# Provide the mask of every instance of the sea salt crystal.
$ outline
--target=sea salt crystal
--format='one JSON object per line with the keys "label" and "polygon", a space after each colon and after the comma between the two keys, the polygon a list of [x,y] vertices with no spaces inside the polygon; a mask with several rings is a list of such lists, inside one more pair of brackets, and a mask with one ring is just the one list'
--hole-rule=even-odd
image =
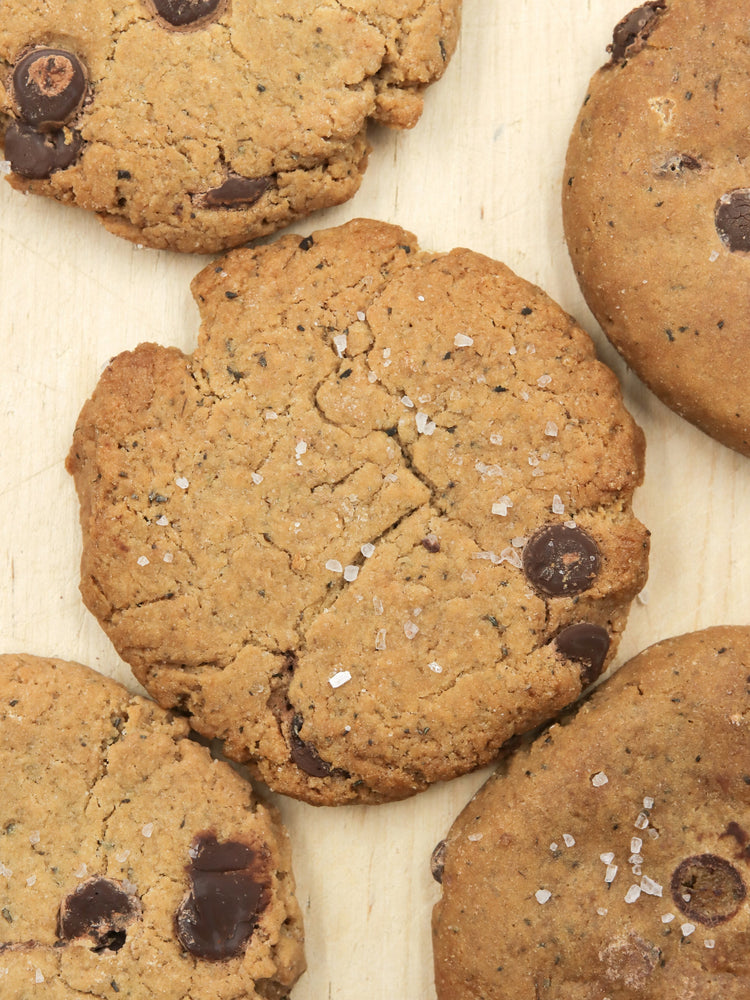
{"label": "sea salt crystal", "polygon": [[260,473],[254,472],[251,475],[251,479],[254,484],[259,485],[263,481],[263,477]]}
{"label": "sea salt crystal", "polygon": [[376,633],[375,644],[375,649],[381,651],[386,650],[386,629],[382,628]]}
{"label": "sea salt crystal", "polygon": [[179,476],[174,479],[176,485],[181,489],[186,490],[189,486],[189,481],[185,476]]}
{"label": "sea salt crystal", "polygon": [[606,867],[605,878],[605,883],[611,884],[616,876],[618,870],[618,866],[610,864]]}
{"label": "sea salt crystal", "polygon": [[655,801],[654,798],[646,796],[643,800],[643,805],[645,809],[653,809]]}
{"label": "sea salt crystal", "polygon": [[149,564],[149,560],[144,554],[137,559],[137,564],[142,567]]}
{"label": "sea salt crystal", "polygon": [[552,512],[558,515],[564,514],[565,510],[565,506],[560,496],[556,494],[553,497],[551,508]]}
{"label": "sea salt crystal", "polygon": [[141,830],[142,835],[147,839],[151,837],[153,832],[154,827],[154,823],[151,822],[144,824]]}
{"label": "sea salt crystal", "polygon": [[551,891],[544,889],[540,889],[535,892],[535,897],[541,905],[545,904],[551,897]]}
{"label": "sea salt crystal", "polygon": [[155,523],[160,526],[168,526],[169,522],[166,516],[162,515],[158,518],[157,518]]}
{"label": "sea salt crystal", "polygon": [[507,516],[508,510],[513,504],[509,497],[503,496],[500,500],[493,503],[491,509],[493,515]]}
{"label": "sea salt crystal", "polygon": [[490,442],[495,445],[501,445],[503,442],[503,437],[502,433],[498,432],[494,432],[490,434]]}
{"label": "sea salt crystal", "polygon": [[658,883],[649,877],[644,875],[641,880],[640,885],[641,889],[647,894],[662,897],[663,888],[662,885]]}
{"label": "sea salt crystal", "polygon": [[325,563],[325,567],[328,571],[336,573],[343,573],[343,567],[340,561],[334,559],[330,559]]}
{"label": "sea salt crystal", "polygon": [[419,627],[415,623],[411,621],[407,621],[404,625],[404,633],[408,639],[413,639],[419,631]]}
{"label": "sea salt crystal", "polygon": [[364,543],[360,549],[361,554],[366,558],[370,558],[374,554],[375,550],[375,546],[371,543]]}
{"label": "sea salt crystal", "polygon": [[522,567],[522,560],[517,550],[513,548],[506,548],[500,552],[499,563],[506,561],[516,568],[521,569]]}
{"label": "sea salt crystal", "polygon": [[81,879],[85,877],[87,873],[87,867],[85,863],[82,863],[78,869],[78,870],[74,872],[74,877]]}
{"label": "sea salt crystal", "polygon": [[639,885],[633,884],[629,888],[624,898],[626,903],[633,903],[640,897],[641,893],[641,889]]}
{"label": "sea salt crystal", "polygon": [[467,839],[471,842],[480,842],[483,838],[483,833],[475,833],[473,834],[469,834]]}
{"label": "sea salt crystal", "polygon": [[408,408],[413,408],[414,404],[412,400],[407,395],[403,395],[401,399],[402,404]]}
{"label": "sea salt crystal", "polygon": [[661,916],[661,921],[664,923],[668,923],[672,922],[675,918],[674,914],[670,913],[666,913]]}
{"label": "sea salt crystal", "polygon": [[630,846],[631,852],[635,854],[640,852],[642,846],[642,842],[641,838],[637,837],[632,837]]}
{"label": "sea salt crystal", "polygon": [[35,968],[35,983],[40,984],[44,982],[45,978],[42,972],[39,968]]}
{"label": "sea salt crystal", "polygon": [[335,689],[341,686],[351,680],[351,675],[349,671],[343,670],[345,671],[340,671],[333,675],[329,680],[330,686]]}
{"label": "sea salt crystal", "polygon": [[686,922],[682,924],[680,928],[682,933],[685,938],[690,935],[694,932],[696,928],[694,924]]}
{"label": "sea salt crystal", "polygon": [[118,863],[123,864],[128,858],[130,854],[130,849],[126,849],[122,851],[115,855],[115,858]]}
{"label": "sea salt crystal", "polygon": [[163,556],[163,561],[166,563],[172,563],[174,559],[173,553],[169,552],[165,552]]}
{"label": "sea salt crystal", "polygon": [[416,415],[416,424],[418,433],[427,435],[428,436],[432,435],[436,426],[429,418],[427,414],[422,411],[418,411]]}
{"label": "sea salt crystal", "polygon": [[475,461],[475,470],[484,476],[485,475],[491,477],[502,476],[502,467],[497,464],[487,464],[480,461]]}
{"label": "sea salt crystal", "polygon": [[348,582],[353,582],[357,577],[359,573],[359,566],[352,564],[345,566],[343,573],[344,579]]}
{"label": "sea salt crystal", "polygon": [[596,787],[600,787],[608,783],[608,776],[603,772],[601,771],[594,774],[591,779],[591,783]]}
{"label": "sea salt crystal", "polygon": [[549,846],[550,851],[554,852],[558,849],[558,845],[557,842],[551,842]]}
{"label": "sea salt crystal", "polygon": [[366,313],[362,311],[358,311],[356,314],[357,318],[360,322],[364,322],[366,317]]}
{"label": "sea salt crystal", "polygon": [[435,673],[441,673],[443,669],[441,665],[436,661],[431,661],[428,666],[431,671]]}
{"label": "sea salt crystal", "polygon": [[575,839],[572,835],[565,833],[563,836],[563,841],[567,847],[571,847],[575,845]]}
{"label": "sea salt crystal", "polygon": [[381,599],[377,596],[373,596],[372,601],[374,610],[377,615],[382,615],[384,611],[384,606]]}
{"label": "sea salt crystal", "polygon": [[295,454],[298,458],[302,455],[306,453],[308,446],[306,442],[301,440],[296,444],[295,449]]}
{"label": "sea salt crystal", "polygon": [[26,885],[29,887],[33,886],[36,882],[37,876],[33,874],[27,878],[26,881]]}
{"label": "sea salt crystal", "polygon": [[614,859],[614,852],[607,852],[600,855],[600,859],[603,863],[607,864],[611,864]]}
{"label": "sea salt crystal", "polygon": [[636,819],[634,823],[634,826],[639,829],[645,829],[649,826],[649,821],[648,817],[645,813],[641,812]]}
{"label": "sea salt crystal", "polygon": [[544,434],[549,437],[556,437],[558,434],[558,427],[556,423],[552,421],[548,421],[545,426]]}
{"label": "sea salt crystal", "polygon": [[552,377],[548,374],[544,374],[537,379],[537,385],[543,388],[549,385],[552,381]]}
{"label": "sea salt crystal", "polygon": [[473,345],[474,341],[472,337],[468,335],[461,333],[457,333],[454,338],[454,345],[457,347],[465,347]]}
{"label": "sea salt crystal", "polygon": [[709,949],[713,949],[715,946],[715,939],[705,939],[704,942],[704,946]]}
{"label": "sea salt crystal", "polygon": [[41,838],[39,830],[35,830],[30,833],[29,838],[29,842],[33,845],[40,843]]}
{"label": "sea salt crystal", "polygon": [[333,342],[337,352],[338,357],[341,358],[346,350],[347,346],[347,335],[343,333],[338,333],[333,338]]}

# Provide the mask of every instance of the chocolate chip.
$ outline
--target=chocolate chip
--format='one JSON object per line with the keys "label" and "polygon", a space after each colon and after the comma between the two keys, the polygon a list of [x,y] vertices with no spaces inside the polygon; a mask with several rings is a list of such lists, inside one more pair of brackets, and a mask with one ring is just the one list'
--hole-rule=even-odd
{"label": "chocolate chip", "polygon": [[613,32],[613,43],[607,48],[611,53],[612,61],[622,61],[640,49],[650,34],[660,13],[666,8],[665,0],[654,0],[654,2],[648,3],[636,8],[618,22]]}
{"label": "chocolate chip", "polygon": [[27,179],[43,179],[49,177],[53,172],[65,169],[75,162],[83,145],[80,135],[76,132],[68,129],[45,133],[40,132],[30,127],[13,123],[7,129],[4,149],[6,159],[10,162],[11,170],[18,175]]}
{"label": "chocolate chip", "polygon": [[670,887],[674,902],[687,917],[705,925],[711,926],[726,921],[735,915],[746,896],[746,887],[738,870],[722,857],[706,853],[685,858],[675,870],[672,877]]}
{"label": "chocolate chip", "polygon": [[263,859],[249,845],[236,841],[219,842],[213,833],[205,832],[195,836],[190,850],[191,862],[187,868],[191,881],[191,888],[178,909],[175,918],[177,937],[184,948],[193,955],[210,960],[221,960],[241,954],[270,898],[268,883],[263,868]]}
{"label": "chocolate chip", "polygon": [[721,196],[715,207],[715,227],[721,241],[731,252],[750,252],[750,189],[736,189]]}
{"label": "chocolate chip", "polygon": [[600,555],[598,547],[593,538],[580,527],[569,527],[563,524],[551,524],[540,528],[527,542],[523,554],[523,570],[530,583],[540,592],[548,596],[563,596],[581,593],[591,587],[600,569]]}
{"label": "chocolate chip", "polygon": [[591,623],[579,623],[564,628],[555,638],[556,645],[561,654],[569,659],[582,664],[581,683],[584,688],[592,683],[601,674],[611,642],[609,634],[606,629],[599,625]]}
{"label": "chocolate chip", "polygon": [[13,93],[20,117],[25,124],[38,127],[62,125],[74,115],[81,103],[86,89],[86,76],[80,61],[71,53],[59,49],[41,48],[32,50],[17,63],[12,74]]}
{"label": "chocolate chip", "polygon": [[439,539],[437,535],[431,532],[422,539],[421,544],[428,552],[435,553],[439,552],[441,547]]}
{"label": "chocolate chip", "polygon": [[235,175],[230,177],[220,186],[205,193],[201,200],[204,206],[208,208],[227,208],[249,206],[257,202],[260,198],[271,185],[271,177],[248,178]]}
{"label": "chocolate chip", "polygon": [[290,755],[293,763],[308,775],[320,778],[330,776],[332,769],[331,765],[322,759],[313,745],[300,737],[299,732],[304,721],[300,715],[294,715],[290,737]]}
{"label": "chocolate chip", "polygon": [[431,858],[431,871],[433,879],[438,883],[442,885],[447,843],[444,839],[437,844],[432,853]]}
{"label": "chocolate chip", "polygon": [[222,0],[152,0],[154,6],[158,15],[169,24],[175,27],[191,26],[206,21],[218,12]]}
{"label": "chocolate chip", "polygon": [[62,940],[72,940],[86,937],[94,942],[93,951],[118,951],[125,943],[127,926],[141,914],[139,899],[126,891],[120,883],[103,877],[93,877],[80,884],[75,891],[63,900],[58,913],[58,937]]}

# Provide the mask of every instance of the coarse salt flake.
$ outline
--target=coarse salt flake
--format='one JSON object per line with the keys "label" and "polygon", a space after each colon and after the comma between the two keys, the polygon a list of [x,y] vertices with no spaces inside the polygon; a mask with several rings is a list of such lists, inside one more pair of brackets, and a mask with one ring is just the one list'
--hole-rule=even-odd
{"label": "coarse salt flake", "polygon": [[608,783],[608,776],[603,772],[601,771],[594,774],[591,778],[591,782],[594,787],[600,787]]}
{"label": "coarse salt flake", "polygon": [[596,911],[598,915],[602,916],[606,916],[608,912],[608,909],[603,907],[599,907]]}
{"label": "coarse salt flake", "polygon": [[127,861],[130,854],[131,853],[129,849],[124,849],[115,855],[115,858],[118,863],[122,864]]}
{"label": "coarse salt flake", "polygon": [[413,639],[419,631],[419,627],[415,623],[411,621],[406,621],[403,626],[405,635],[409,639]]}
{"label": "coarse salt flake", "polygon": [[552,382],[552,377],[548,374],[544,374],[537,379],[537,385],[542,388],[547,386]]}
{"label": "coarse salt flake", "polygon": [[630,847],[632,853],[636,853],[640,852],[642,846],[642,842],[641,838],[637,837],[632,837]]}
{"label": "coarse salt flake", "polygon": [[269,420],[274,420],[278,419],[278,414],[274,411],[269,409],[264,412],[264,419],[268,421]]}
{"label": "coarse salt flake", "polygon": [[81,879],[85,877],[87,873],[87,867],[86,863],[82,863],[78,869],[78,870],[74,872],[74,877]]}
{"label": "coarse salt flake", "polygon": [[357,579],[359,572],[359,567],[353,564],[349,564],[344,568],[343,573],[344,579],[348,582],[352,582]]}
{"label": "coarse salt flake", "polygon": [[174,479],[176,485],[181,489],[186,490],[189,486],[189,481],[185,476],[179,476]]}
{"label": "coarse salt flake", "polygon": [[364,322],[366,317],[366,313],[362,311],[358,311],[356,314],[357,318],[360,322]]}
{"label": "coarse salt flake", "polygon": [[645,813],[641,812],[636,819],[634,823],[634,826],[639,829],[645,829],[649,826],[649,821],[648,817]]}
{"label": "coarse salt flake", "polygon": [[174,559],[173,553],[169,552],[165,552],[163,556],[163,561],[166,563],[172,563]]}
{"label": "coarse salt flake", "polygon": [[6,160],[0,160],[0,176],[6,175],[10,173],[12,169],[10,161]]}
{"label": "coarse salt flake", "polygon": [[634,902],[639,898],[641,894],[641,890],[640,886],[636,884],[632,884],[629,888],[624,898],[625,902],[630,904]]}
{"label": "coarse salt flake", "polygon": [[361,554],[366,558],[370,558],[374,554],[375,550],[375,546],[371,543],[368,542],[363,544],[360,549]]}
{"label": "coarse salt flake", "polygon": [[629,863],[632,865],[638,865],[642,864],[644,859],[641,854],[634,853],[629,858]]}
{"label": "coarse salt flake", "polygon": [[255,485],[259,485],[263,480],[263,476],[257,472],[252,472],[251,475],[251,480]]}
{"label": "coarse salt flake", "polygon": [[344,670],[336,673],[329,680],[330,686],[335,689],[341,686],[351,680],[351,675],[349,671]]}
{"label": "coarse salt flake", "polygon": [[335,559],[330,559],[325,563],[325,567],[328,571],[336,573],[343,573],[343,566],[341,562]]}
{"label": "coarse salt flake", "polygon": [[494,432],[490,434],[490,442],[495,445],[501,445],[503,442],[503,437],[502,433],[498,432]]}
{"label": "coarse salt flake", "polygon": [[36,883],[37,877],[35,874],[30,875],[32,876],[27,877],[26,881],[26,885],[29,887],[33,886]]}
{"label": "coarse salt flake", "polygon": [[307,452],[308,446],[306,442],[301,440],[295,445],[295,453],[297,457],[298,457]]}
{"label": "coarse salt flake", "polygon": [[35,968],[35,983],[40,984],[44,982],[45,978],[40,968]]}
{"label": "coarse salt flake", "polygon": [[141,830],[142,835],[147,839],[151,837],[154,829],[154,823],[152,822],[144,824]]}
{"label": "coarse salt flake", "polygon": [[503,496],[501,499],[493,503],[491,509],[492,514],[502,516],[507,516],[508,510],[513,504],[509,497]]}
{"label": "coarse salt flake", "polygon": [[425,297],[422,295],[420,293],[417,297],[418,301],[423,302],[425,301]]}
{"label": "coarse salt flake", "polygon": [[414,408],[414,403],[408,395],[402,395],[401,400],[402,404],[408,408]]}
{"label": "coarse salt flake", "polygon": [[551,509],[553,513],[560,515],[564,514],[565,510],[565,506],[561,498],[558,494],[554,494]]}
{"label": "coarse salt flake", "polygon": [[694,932],[696,928],[694,924],[687,922],[681,925],[680,929],[684,937],[686,937],[690,935]]}
{"label": "coarse salt flake", "polygon": [[535,892],[535,897],[541,905],[545,904],[551,897],[551,891],[544,889],[540,889]]}
{"label": "coarse salt flake", "polygon": [[29,842],[33,845],[40,843],[41,838],[39,830],[33,830],[29,835]]}
{"label": "coarse salt flake", "polygon": [[435,673],[441,673],[443,669],[439,662],[435,661],[431,661],[428,665],[430,670]]}
{"label": "coarse salt flake", "polygon": [[169,521],[165,515],[160,515],[160,517],[156,519],[156,524],[160,526],[169,526]]}
{"label": "coarse salt flake", "polygon": [[650,895],[662,897],[663,889],[662,885],[645,875],[641,879],[640,886],[643,892]]}
{"label": "coarse salt flake", "polygon": [[6,878],[10,878],[13,874],[11,869],[6,866],[0,861],[0,876],[4,876]]}
{"label": "coarse salt flake", "polygon": [[603,863],[607,864],[611,864],[614,859],[614,852],[608,852],[600,854],[600,859]]}
{"label": "coarse salt flake", "polygon": [[484,476],[494,477],[497,476],[502,476],[503,472],[502,467],[496,464],[487,464],[480,461],[475,461],[475,470]]}
{"label": "coarse salt flake", "polygon": [[372,601],[374,610],[377,615],[382,615],[384,611],[384,606],[382,601],[378,596],[373,596]]}
{"label": "coarse salt flake", "polygon": [[544,434],[549,437],[556,437],[558,434],[558,428],[557,424],[553,421],[547,421],[544,430]]}
{"label": "coarse salt flake", "polygon": [[467,839],[471,842],[480,842],[483,838],[483,833],[475,833],[473,834],[469,834]]}
{"label": "coarse salt flake", "polygon": [[709,256],[709,261],[713,263],[714,262],[718,259],[719,255],[718,251],[714,250],[713,250]]}
{"label": "coarse salt flake", "polygon": [[386,649],[386,630],[387,629],[383,628],[378,630],[376,634],[375,641],[375,650],[382,651]]}
{"label": "coarse salt flake", "polygon": [[563,836],[563,841],[567,847],[571,847],[575,845],[575,839],[572,835],[565,833]]}
{"label": "coarse salt flake", "polygon": [[385,360],[386,359],[390,358],[391,352],[391,348],[384,348],[382,352],[382,356]]}
{"label": "coarse salt flake", "polygon": [[334,335],[333,342],[337,352],[338,357],[341,358],[346,350],[347,346],[347,335],[343,333],[341,333]]}
{"label": "coarse salt flake", "polygon": [[664,923],[668,923],[672,922],[675,918],[674,914],[670,912],[661,915],[661,921]]}
{"label": "coarse salt flake", "polygon": [[422,411],[418,411],[416,415],[416,424],[418,433],[429,436],[433,434],[436,427],[435,423],[430,420],[427,414]]}
{"label": "coarse salt flake", "polygon": [[558,843],[553,841],[549,846],[550,851],[555,852],[558,848]]}
{"label": "coarse salt flake", "polygon": [[457,347],[465,347],[473,345],[474,341],[472,337],[466,334],[459,333],[454,336],[454,345]]}
{"label": "coarse salt flake", "polygon": [[651,809],[654,807],[655,801],[653,797],[646,796],[643,800],[643,805],[645,809]]}
{"label": "coarse salt flake", "polygon": [[618,865],[608,864],[605,873],[605,883],[611,884],[616,876],[618,869]]}
{"label": "coarse salt flake", "polygon": [[501,551],[499,561],[501,563],[505,561],[511,564],[516,568],[521,569],[522,567],[522,560],[517,550],[509,547]]}
{"label": "coarse salt flake", "polygon": [[144,554],[137,559],[137,564],[142,567],[149,564],[149,560]]}
{"label": "coarse salt flake", "polygon": [[715,946],[715,939],[705,939],[704,942],[704,946],[709,949],[713,949]]}

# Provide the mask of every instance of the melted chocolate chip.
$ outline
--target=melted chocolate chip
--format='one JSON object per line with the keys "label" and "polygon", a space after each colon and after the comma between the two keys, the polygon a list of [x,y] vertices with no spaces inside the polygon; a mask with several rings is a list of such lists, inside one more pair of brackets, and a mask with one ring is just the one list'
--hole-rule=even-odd
{"label": "melted chocolate chip", "polygon": [[588,686],[601,674],[611,642],[609,634],[602,626],[591,623],[579,623],[564,628],[554,639],[560,653],[568,659],[581,663],[581,682],[583,687]]}
{"label": "melted chocolate chip", "polygon": [[322,759],[313,745],[300,737],[299,732],[303,723],[302,716],[294,716],[290,737],[290,755],[293,763],[308,775],[321,778],[329,776],[332,771],[331,765]]}
{"label": "melted chocolate chip", "polygon": [[674,902],[687,917],[708,926],[716,925],[733,917],[746,897],[746,887],[738,870],[724,858],[711,854],[702,854],[686,858],[675,870],[672,877],[670,887]]}
{"label": "melted chocolate chip", "polygon": [[75,162],[83,145],[80,135],[76,132],[67,129],[46,133],[40,132],[30,127],[13,123],[8,128],[5,137],[5,157],[10,162],[11,170],[18,175],[27,179],[43,179],[49,177],[53,172],[65,169]]}
{"label": "melted chocolate chip", "polygon": [[600,554],[597,544],[589,534],[579,527],[569,527],[563,524],[551,524],[543,527],[531,537],[525,547],[523,555],[523,570],[530,583],[540,592],[548,596],[565,596],[581,593],[591,586],[600,569]]}
{"label": "melted chocolate chip", "polygon": [[715,208],[715,227],[721,241],[731,252],[750,252],[750,189],[737,189],[723,195],[717,202]]}
{"label": "melted chocolate chip", "polygon": [[249,206],[257,202],[260,198],[271,185],[271,177],[249,178],[237,176],[232,176],[220,186],[205,193],[202,200],[206,208],[227,208]]}
{"label": "melted chocolate chip", "polygon": [[93,951],[118,951],[126,941],[126,927],[140,915],[141,909],[138,899],[124,890],[120,883],[103,877],[93,877],[80,884],[63,902],[58,913],[58,937],[62,940],[71,940],[86,937],[94,942]]}
{"label": "melted chocolate chip", "polygon": [[74,54],[58,49],[43,48],[33,50],[23,57],[16,65],[12,75],[13,92],[21,120],[26,124],[38,127],[62,125],[72,117],[80,105],[86,90],[86,75],[80,62]]}
{"label": "melted chocolate chip", "polygon": [[442,885],[447,844],[444,839],[437,844],[432,853],[431,858],[431,871],[433,879],[439,884]]}
{"label": "melted chocolate chip", "polygon": [[196,836],[191,846],[191,862],[187,869],[192,885],[175,916],[177,938],[187,951],[203,959],[220,960],[241,954],[270,898],[269,888],[261,859],[252,847],[237,841],[219,842],[213,833],[205,832]]}
{"label": "melted chocolate chip", "polygon": [[613,61],[622,61],[639,49],[650,34],[660,13],[666,8],[665,0],[653,0],[653,2],[645,4],[633,10],[618,22],[613,32],[613,41],[609,49]]}
{"label": "melted chocolate chip", "polygon": [[182,27],[191,26],[205,22],[218,13],[222,0],[152,0],[157,13],[161,18],[173,27]]}

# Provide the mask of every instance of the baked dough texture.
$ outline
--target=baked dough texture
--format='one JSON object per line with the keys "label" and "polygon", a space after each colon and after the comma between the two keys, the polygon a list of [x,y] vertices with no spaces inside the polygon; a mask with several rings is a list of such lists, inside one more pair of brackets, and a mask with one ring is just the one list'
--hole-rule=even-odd
{"label": "baked dough texture", "polygon": [[288,839],[274,810],[254,800],[249,783],[189,737],[186,721],[80,664],[19,654],[0,656],[0,974],[0,994],[9,1000],[106,998],[110,1000],[255,1000],[284,997],[304,969],[302,918],[295,896]]}
{"label": "baked dough texture", "polygon": [[642,478],[643,436],[624,408],[615,375],[597,360],[588,336],[550,298],[497,262],[463,248],[444,254],[421,252],[413,236],[396,226],[358,220],[308,237],[287,236],[264,248],[234,250],[198,274],[192,287],[203,317],[199,343],[192,355],[147,343],[112,360],[80,415],[68,461],[81,502],[83,599],[142,683],[163,706],[183,710],[198,732],[224,740],[227,756],[245,762],[272,788],[317,803],[397,799],[487,763],[508,738],[562,710],[612,660],[632,600],[646,579],[648,534],[630,509],[633,491]]}
{"label": "baked dough texture", "polygon": [[616,28],[608,62],[593,77],[570,139],[563,185],[564,227],[572,261],[586,301],[609,339],[646,384],[672,409],[729,447],[750,455],[750,400],[747,390],[750,332],[747,291],[750,284],[750,134],[747,127],[747,96],[750,91],[750,25],[745,4],[730,0],[660,0],[633,10]]}
{"label": "baked dough texture", "polygon": [[189,252],[214,252],[265,235],[310,212],[343,202],[358,189],[368,157],[367,126],[372,121],[401,129],[413,127],[420,117],[426,87],[441,76],[455,48],[459,31],[461,0],[122,0],[116,4],[55,0],[41,4],[4,0],[0,25],[0,128],[14,188],[50,196],[95,212],[110,231],[143,245]]}
{"label": "baked dough texture", "polygon": [[750,994],[750,961],[748,957],[750,861],[750,630],[743,627],[717,627],[660,642],[637,656],[601,685],[573,716],[547,729],[530,745],[511,755],[466,807],[434,857],[436,878],[442,878],[442,897],[434,909],[433,930],[437,992],[440,1000],[506,1000],[682,1000],[713,997],[743,1000]]}

